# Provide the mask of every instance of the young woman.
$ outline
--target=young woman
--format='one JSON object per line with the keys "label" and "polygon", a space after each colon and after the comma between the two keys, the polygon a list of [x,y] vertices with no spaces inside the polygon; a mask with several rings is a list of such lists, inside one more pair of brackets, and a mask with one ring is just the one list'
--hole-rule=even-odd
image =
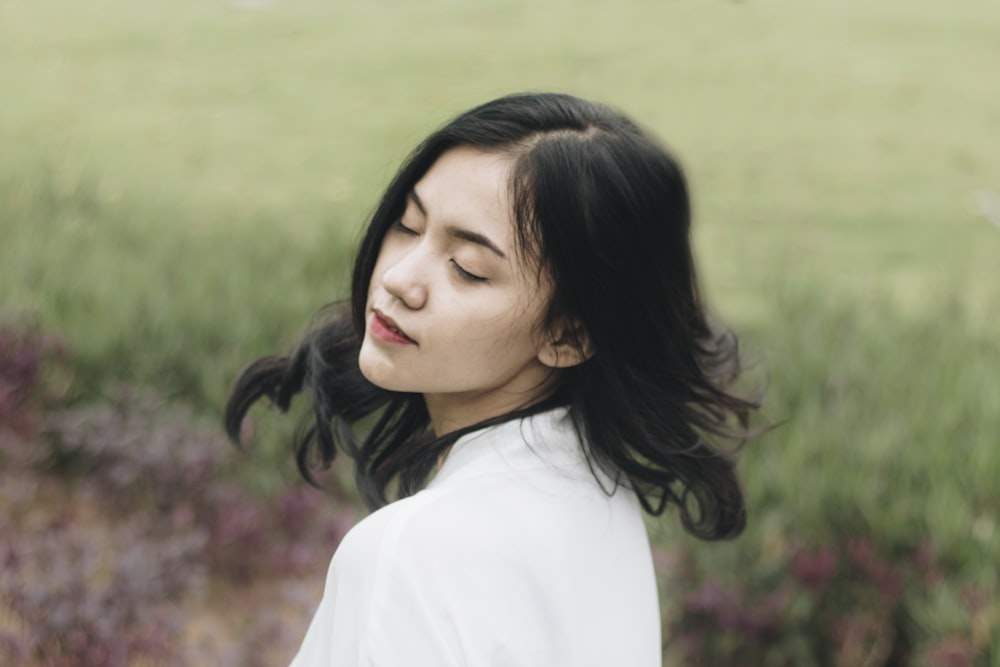
{"label": "young woman", "polygon": [[[381,200],[357,254],[349,313],[336,314],[309,334],[291,357],[265,357],[247,368],[237,382],[226,410],[227,431],[235,441],[247,409],[263,396],[286,411],[294,394],[308,389],[314,413],[296,451],[301,472],[329,466],[339,448],[354,459],[359,493],[375,511],[347,534],[332,559],[324,595],[293,666],[298,667],[607,666],[652,667],[662,660],[657,592],[642,512],[658,515],[674,505],[686,530],[706,540],[736,536],[745,524],[745,507],[727,440],[738,442],[754,404],[727,389],[740,371],[735,338],[711,325],[700,300],[689,238],[689,199],[681,168],[659,144],[624,116],[601,105],[563,94],[521,94],[498,99],[464,113],[427,138],[406,161]],[[378,419],[359,443],[351,426],[371,414]]]}

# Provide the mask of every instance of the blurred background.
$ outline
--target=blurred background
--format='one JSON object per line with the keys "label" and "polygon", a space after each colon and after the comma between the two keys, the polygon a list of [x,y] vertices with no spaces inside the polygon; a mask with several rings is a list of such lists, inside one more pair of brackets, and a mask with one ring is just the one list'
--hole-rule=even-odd
{"label": "blurred background", "polygon": [[0,14],[0,663],[14,665],[279,665],[291,659],[318,600],[328,560],[342,534],[360,515],[343,465],[332,471],[323,494],[298,482],[287,443],[293,420],[255,411],[248,453],[236,451],[222,437],[218,418],[228,388],[242,366],[260,355],[290,351],[318,306],[345,297],[352,249],[379,194],[408,150],[443,121],[473,105],[514,90],[556,90],[591,97],[625,110],[675,150],[689,174],[695,202],[696,244],[709,303],[739,334],[767,389],[766,418],[782,426],[747,446],[741,464],[751,512],[747,534],[734,542],[703,544],[684,536],[672,515],[650,524],[661,583],[666,666],[1000,666],[1000,491],[1000,6],[993,0],[828,1],[374,0],[177,0],[170,2],[3,0]]}

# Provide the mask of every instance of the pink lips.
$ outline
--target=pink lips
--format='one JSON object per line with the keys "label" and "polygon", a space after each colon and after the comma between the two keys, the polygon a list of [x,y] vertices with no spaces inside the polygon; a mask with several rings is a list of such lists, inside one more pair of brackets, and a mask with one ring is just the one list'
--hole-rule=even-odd
{"label": "pink lips", "polygon": [[383,315],[375,309],[370,316],[368,329],[370,334],[377,339],[386,342],[398,344],[415,344],[417,343],[403,332],[394,321]]}

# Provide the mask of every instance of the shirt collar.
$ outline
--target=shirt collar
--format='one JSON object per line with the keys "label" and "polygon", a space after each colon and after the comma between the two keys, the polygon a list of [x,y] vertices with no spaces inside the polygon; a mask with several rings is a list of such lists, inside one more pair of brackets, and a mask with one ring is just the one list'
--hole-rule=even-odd
{"label": "shirt collar", "polygon": [[465,435],[455,442],[440,469],[427,488],[434,488],[480,475],[543,468],[551,466],[568,472],[589,471],[589,466],[567,407],[559,407],[548,411],[488,427]]}

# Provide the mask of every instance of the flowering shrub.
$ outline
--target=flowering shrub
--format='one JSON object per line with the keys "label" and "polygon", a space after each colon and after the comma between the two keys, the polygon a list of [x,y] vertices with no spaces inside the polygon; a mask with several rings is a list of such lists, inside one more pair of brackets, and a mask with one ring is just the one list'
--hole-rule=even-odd
{"label": "flowering shrub", "polygon": [[[853,309],[818,317],[811,301],[790,310],[778,341],[775,389],[769,393],[794,419],[777,431],[781,442],[753,446],[741,464],[754,513],[748,532],[734,543],[701,545],[671,534],[660,548],[667,667],[1000,667],[1000,600],[996,565],[1000,552],[997,496],[1000,387],[995,378],[996,336],[968,337],[960,326],[896,323],[883,308]],[[307,488],[295,487],[261,498],[235,482],[225,469],[231,451],[214,426],[150,393],[123,386],[97,405],[56,409],[67,384],[50,370],[66,353],[33,330],[0,332],[0,665],[206,664],[251,667],[287,662],[320,595],[325,561],[355,516],[348,501],[334,505]],[[934,349],[933,363],[918,372],[913,363]],[[821,334],[837,331],[832,343]]]}
{"label": "flowering shrub", "polygon": [[[302,622],[291,625],[269,600],[257,604],[268,611],[225,609],[239,627],[239,638],[190,646],[192,610],[210,603],[215,595],[301,572],[323,573],[326,559],[354,520],[353,507],[333,509],[316,490],[299,487],[284,490],[272,498],[256,498],[225,477],[224,462],[231,449],[215,427],[203,425],[187,410],[164,402],[153,393],[122,386],[102,404],[57,410],[43,402],[40,387],[43,364],[65,350],[35,336],[0,329],[0,553],[0,664],[117,667],[144,659],[153,664],[213,664],[250,666],[268,663],[275,646],[286,651],[301,637]],[[317,602],[319,594],[315,587],[289,605],[309,609]]]}
{"label": "flowering shrub", "polygon": [[4,444],[3,456],[8,460],[26,461],[38,456],[27,441],[38,430],[41,413],[40,409],[48,397],[44,395],[43,370],[43,360],[50,369],[67,355],[66,343],[57,338],[41,334],[36,327],[16,327],[0,325],[0,439]]}
{"label": "flowering shrub", "polygon": [[[688,553],[660,556],[683,564],[665,587],[680,600],[665,628],[667,665],[697,664],[704,667],[773,665],[777,667],[899,667],[917,665],[940,667],[971,667],[985,663],[990,638],[974,631],[943,637],[925,636],[924,629],[917,628],[908,610],[925,604],[941,582],[945,565],[936,556],[929,540],[901,552],[891,554],[872,537],[848,539],[831,546],[793,546],[771,576],[748,576],[744,572],[735,580],[699,576]],[[964,603],[968,628],[974,628],[977,612],[987,616],[991,592],[967,590]]]}
{"label": "flowering shrub", "polygon": [[343,511],[320,528],[313,518],[323,514],[323,496],[306,487],[288,489],[264,503],[235,484],[222,478],[222,462],[229,449],[215,427],[198,425],[188,410],[165,404],[153,394],[124,386],[112,400],[100,406],[53,413],[46,422],[57,464],[102,489],[107,512],[132,512],[136,503],[161,516],[157,525],[169,532],[189,530],[205,532],[207,556],[218,574],[243,581],[253,572],[278,568],[290,574],[317,567],[354,521],[351,510]]}
{"label": "flowering shrub", "polygon": [[[29,657],[43,664],[128,666],[138,656],[163,656],[178,637],[183,618],[171,609],[205,573],[197,558],[202,542],[195,534],[183,534],[167,539],[151,540],[140,518],[114,525],[95,525],[71,506],[38,519],[31,527],[3,525],[4,544],[0,549],[0,585],[5,603],[17,619],[20,632],[1,632],[0,651],[7,649],[6,659],[17,658],[17,664],[26,664]],[[35,494],[45,493],[45,500],[64,495],[52,484],[34,484]],[[13,508],[23,513],[39,503],[38,495],[27,494],[21,499],[31,504]]]}

